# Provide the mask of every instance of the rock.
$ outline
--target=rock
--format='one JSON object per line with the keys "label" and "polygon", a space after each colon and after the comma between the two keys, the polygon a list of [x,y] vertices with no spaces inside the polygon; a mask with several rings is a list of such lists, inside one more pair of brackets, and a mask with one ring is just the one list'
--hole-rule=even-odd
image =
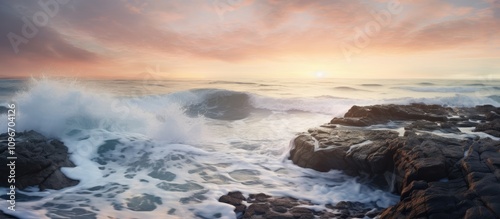
{"label": "rock", "polygon": [[494,119],[494,120],[483,123],[478,124],[474,130],[472,131],[479,132],[483,132],[487,133],[496,137],[500,137],[500,119]]}
{"label": "rock", "polygon": [[246,205],[243,205],[242,202],[243,201],[247,200],[246,199],[241,192],[237,191],[235,192],[230,192],[226,195],[221,196],[218,201],[221,202],[229,204],[235,206],[235,208],[234,212],[238,214],[238,213],[242,214],[244,213],[246,209]]}
{"label": "rock", "polygon": [[420,217],[435,218],[439,217],[446,218],[500,218],[500,142],[489,139],[479,139],[481,140],[463,142],[467,151],[464,157],[457,161],[458,165],[454,165],[451,169],[458,168],[462,173],[462,177],[441,181],[430,182],[426,180],[413,181],[406,186],[403,185],[403,191],[401,194],[401,201],[397,204],[387,209],[381,214],[381,218],[396,218],[407,217],[411,218]]}
{"label": "rock", "polygon": [[[78,181],[66,177],[60,170],[61,167],[74,167],[75,165],[69,160],[68,149],[61,141],[54,139],[49,139],[34,131],[15,133],[16,144],[15,151],[17,158],[15,161],[16,188],[23,189],[29,186],[38,186],[40,190],[51,189],[60,189],[78,184]],[[8,163],[9,152],[7,148],[7,134],[5,133],[0,135],[0,139],[4,139],[0,147],[0,163]],[[0,186],[6,187],[9,186],[7,180],[8,174],[2,174],[2,178],[0,181]],[[9,166],[1,165],[0,172],[5,173],[9,172]]]}
{"label": "rock", "polygon": [[447,116],[453,113],[452,109],[436,105],[415,104],[407,105],[395,105],[392,104],[388,105],[378,105],[361,107],[359,106],[353,106],[344,116],[344,118],[335,118],[329,123],[354,126],[365,126],[386,123],[390,121],[399,120],[405,121],[412,120],[422,120],[443,122],[448,120]]}
{"label": "rock", "polygon": [[383,130],[356,130],[343,128],[323,129],[311,129],[309,134],[302,134],[295,138],[293,142],[294,146],[290,152],[290,159],[299,166],[313,169],[324,172],[334,169],[344,170],[356,173],[362,172],[373,173],[382,173],[391,167],[391,159],[393,151],[389,146],[390,140],[398,138],[398,133],[393,131]]}
{"label": "rock", "polygon": [[500,108],[490,105],[480,105],[475,107],[476,112],[482,114],[486,114],[492,112],[499,114],[500,114]]}
{"label": "rock", "polygon": [[[345,118],[334,118],[329,126],[309,129],[307,133],[301,133],[294,139],[290,154],[290,158],[296,165],[321,171],[337,169],[351,175],[366,173],[379,178],[392,174],[389,187],[402,196],[400,202],[384,210],[373,209],[369,214],[353,203],[340,202],[335,206],[328,207],[338,211],[321,214],[320,218],[376,217],[391,218],[500,218],[500,141],[480,137],[446,138],[429,132],[437,132],[460,134],[458,127],[476,127],[474,131],[479,131],[500,137],[500,108],[488,105],[471,108],[451,108],[434,105],[413,104],[408,106],[392,105],[379,105],[362,107],[354,106],[346,113]],[[397,120],[396,125],[405,125],[405,134],[401,137],[396,132],[383,130],[369,130],[377,127],[361,128],[348,126],[368,126]],[[348,125],[337,127],[333,124]],[[281,214],[284,209],[277,208]],[[361,212],[352,211],[357,209]]]}
{"label": "rock", "polygon": [[412,131],[428,131],[430,132],[435,131],[439,131],[445,133],[459,133],[461,132],[455,125],[448,122],[439,122],[441,123],[422,120],[418,120],[413,122],[409,125],[405,127],[405,130]]}
{"label": "rock", "polygon": [[0,114],[6,114],[8,111],[10,109],[4,106],[0,106]]}
{"label": "rock", "polygon": [[[302,219],[325,218],[337,217],[331,211],[339,212],[341,211],[347,217],[354,217],[361,218],[365,217],[372,218],[378,215],[382,210],[381,208],[377,208],[369,204],[365,204],[357,202],[340,202],[335,205],[336,206],[328,205],[324,207],[331,209],[330,211],[322,210],[324,211],[315,211],[306,207],[307,206],[312,206],[311,202],[304,200],[299,200],[288,197],[278,197],[272,196],[262,193],[254,194],[250,194],[248,198],[243,197],[242,192],[231,192],[226,195],[224,195],[219,198],[219,202],[226,203],[235,206],[235,210],[238,218],[253,218],[276,219]],[[247,207],[241,200],[247,200],[249,206]],[[242,211],[237,211],[238,208],[245,210]]]}
{"label": "rock", "polygon": [[369,126],[375,124],[377,124],[378,123],[372,120],[373,119],[363,118],[341,118],[335,117],[335,118],[331,120],[331,124],[336,124],[348,126],[356,126],[360,127],[365,126]]}
{"label": "rock", "polygon": [[460,140],[441,137],[430,134],[424,134],[418,135],[414,133],[410,133],[405,139],[401,139],[403,147],[399,148],[395,153],[393,159],[396,172],[396,189],[400,192],[413,181],[418,180],[423,180],[427,182],[437,181],[444,178],[448,178],[448,173],[451,172],[454,166],[463,156],[465,150]]}
{"label": "rock", "polygon": [[0,218],[5,219],[18,219],[18,217],[13,216],[6,214],[1,211],[0,212]]}
{"label": "rock", "polygon": [[498,114],[498,113],[494,111],[489,111],[491,112],[486,113],[486,120],[489,121],[494,121],[492,120],[500,119],[500,114]]}

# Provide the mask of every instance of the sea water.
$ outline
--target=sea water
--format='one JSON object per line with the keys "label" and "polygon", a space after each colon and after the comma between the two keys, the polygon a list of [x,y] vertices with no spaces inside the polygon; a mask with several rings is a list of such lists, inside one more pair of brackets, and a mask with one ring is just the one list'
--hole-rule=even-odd
{"label": "sea water", "polygon": [[[334,204],[340,201],[357,201],[380,207],[387,207],[397,202],[399,197],[386,190],[366,184],[360,178],[348,176],[336,170],[324,173],[298,167],[288,160],[291,141],[296,134],[326,123],[336,116],[341,116],[353,105],[426,103],[450,106],[473,106],[481,104],[500,106],[500,82],[492,80],[465,81],[461,80],[369,80],[364,81],[341,79],[275,80],[85,80],[40,78],[25,80],[0,80],[0,104],[16,103],[17,108],[16,131],[34,130],[48,137],[60,139],[69,148],[70,158],[77,167],[61,169],[67,176],[81,181],[78,185],[60,190],[39,191],[33,187],[16,193],[24,197],[16,201],[16,212],[7,210],[8,202],[0,204],[0,210],[21,218],[235,218],[232,206],[216,201],[220,196],[230,191],[241,191],[245,194],[262,192],[268,194],[310,200],[318,210],[326,204]],[[7,127],[7,116],[0,120],[0,127]],[[7,188],[1,188],[2,195],[7,192]]]}

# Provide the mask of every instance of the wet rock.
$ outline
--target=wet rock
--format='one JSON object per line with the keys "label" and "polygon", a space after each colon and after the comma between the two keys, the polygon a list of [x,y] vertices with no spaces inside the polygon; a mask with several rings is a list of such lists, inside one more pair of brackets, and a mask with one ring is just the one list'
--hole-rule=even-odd
{"label": "wet rock", "polygon": [[450,168],[457,168],[463,173],[462,177],[441,181],[433,181],[425,180],[413,181],[406,186],[403,185],[403,191],[401,194],[401,201],[397,204],[387,209],[381,214],[381,218],[422,217],[435,218],[433,217],[452,218],[496,218],[500,217],[500,172],[500,142],[489,139],[480,139],[480,140],[464,142],[467,150],[464,157],[458,160],[457,164]]}
{"label": "wet rock", "polygon": [[335,118],[330,122],[333,124],[337,124],[355,126],[365,126],[385,123],[396,120],[409,121],[417,120],[438,121],[440,122],[447,121],[447,116],[452,113],[452,109],[438,105],[413,104],[409,105],[395,105],[392,104],[388,105],[382,105],[366,106],[362,107],[358,106],[353,106],[344,116],[344,118]]}
{"label": "wet rock", "polygon": [[301,134],[293,140],[294,146],[290,152],[290,159],[299,166],[313,169],[324,172],[334,169],[339,169],[354,173],[364,172],[371,173],[382,173],[392,166],[391,159],[393,151],[389,146],[390,140],[398,138],[398,133],[393,131],[383,130],[357,130],[340,128],[328,129],[313,129],[309,130],[309,134]]}
{"label": "wet rock", "polygon": [[500,137],[500,119],[494,119],[494,120],[483,123],[478,124],[474,130],[476,132],[484,132],[488,134],[492,135],[496,137]]}
{"label": "wet rock", "polygon": [[230,192],[226,195],[221,196],[218,201],[220,202],[229,204],[235,206],[235,208],[234,212],[241,215],[245,212],[246,208],[246,205],[243,205],[242,202],[246,200],[246,199],[241,192],[237,191],[235,192]]}
{"label": "wet rock", "polygon": [[[307,206],[312,206],[311,202],[304,200],[300,200],[288,197],[278,197],[272,196],[262,193],[254,194],[250,194],[248,198],[243,197],[241,192],[231,192],[226,195],[224,195],[219,198],[219,202],[226,203],[235,206],[235,210],[238,218],[244,218],[283,219],[302,219],[325,218],[333,218],[339,216],[334,214],[337,212],[341,212],[347,218],[362,218],[366,217],[371,218],[376,217],[383,209],[375,207],[370,205],[357,202],[340,202],[335,205],[336,206],[330,205],[325,206],[328,210],[317,211],[307,208]],[[243,202],[245,199],[249,205],[248,208]]]}
{"label": "wet rock", "polygon": [[[78,184],[78,181],[67,177],[60,171],[61,167],[76,167],[69,159],[68,149],[62,142],[56,139],[49,139],[34,131],[16,133],[15,139],[16,141],[15,151],[17,159],[15,161],[16,188],[22,189],[31,186],[38,186],[40,190],[51,189],[60,189]],[[7,139],[8,135],[5,133],[0,135],[0,139],[4,140],[0,146],[0,162],[5,164],[11,161],[6,158],[10,156],[7,144]],[[8,174],[2,174],[2,178],[0,181],[0,186],[8,187]],[[6,165],[0,165],[0,172],[5,173],[9,173],[10,167]]]}
{"label": "wet rock", "polygon": [[396,183],[395,188],[400,192],[414,181],[421,180],[428,182],[436,181],[444,178],[448,178],[448,173],[452,172],[452,170],[457,162],[462,158],[465,150],[460,140],[456,139],[440,137],[440,136],[429,134],[419,134],[411,133],[405,138],[399,140],[401,146],[395,153],[393,158],[396,177]]}
{"label": "wet rock", "polygon": [[423,120],[419,120],[413,122],[409,125],[405,127],[405,130],[412,131],[428,131],[430,132],[435,131],[439,131],[445,133],[458,133],[462,132],[453,124],[448,122],[434,122]]}
{"label": "wet rock", "polygon": [[[290,159],[299,166],[322,171],[338,169],[352,175],[367,173],[377,176],[386,176],[390,173],[389,187],[394,188],[394,192],[402,195],[399,203],[382,211],[373,208],[369,217],[380,215],[380,218],[500,218],[500,141],[479,137],[449,138],[436,135],[434,132],[460,134],[458,127],[476,127],[474,131],[480,131],[495,136],[500,136],[500,108],[488,105],[471,108],[452,108],[435,105],[412,104],[407,106],[393,105],[381,105],[361,107],[353,106],[343,118],[334,118],[331,122],[331,126],[309,129],[307,133],[301,133],[293,141],[293,146],[290,152]],[[334,206],[337,211],[324,213],[319,218],[344,218],[369,216],[362,207],[342,202]],[[385,123],[396,120],[401,121],[396,125],[405,124],[405,136],[398,136],[396,132],[378,130],[374,133],[373,127],[363,128],[348,126],[366,126]],[[336,127],[332,124],[348,125]],[[357,208],[360,212],[352,211]]]}
{"label": "wet rock", "polygon": [[6,214],[1,211],[0,212],[0,218],[7,219],[18,219],[18,217],[13,216]]}
{"label": "wet rock", "polygon": [[6,114],[8,111],[10,109],[4,106],[0,106],[0,114]]}

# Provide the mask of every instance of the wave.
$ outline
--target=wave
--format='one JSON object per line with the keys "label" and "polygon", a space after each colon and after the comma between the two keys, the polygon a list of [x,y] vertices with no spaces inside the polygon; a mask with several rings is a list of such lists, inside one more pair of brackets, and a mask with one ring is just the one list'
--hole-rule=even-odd
{"label": "wave", "polygon": [[420,82],[422,83],[418,83],[418,85],[431,86],[436,85],[434,83],[428,82]]}
{"label": "wave", "polygon": [[[178,143],[194,140],[196,136],[201,136],[203,132],[202,128],[206,118],[220,120],[238,120],[247,118],[254,113],[265,111],[287,112],[292,113],[296,111],[315,113],[333,116],[339,116],[346,112],[352,105],[395,104],[405,104],[417,102],[453,106],[471,106],[487,104],[499,106],[499,96],[484,97],[459,94],[451,97],[425,98],[371,99],[357,99],[341,98],[333,96],[301,97],[293,97],[289,98],[264,96],[248,92],[241,92],[219,89],[196,89],[176,92],[168,94],[130,98],[118,98],[108,93],[89,89],[74,81],[57,81],[45,79],[37,80],[33,79],[26,91],[18,93],[12,99],[16,102],[18,113],[17,127],[19,131],[28,130],[36,130],[47,136],[58,136],[77,131],[98,129],[113,132],[129,132],[142,134],[155,139]],[[6,121],[0,121],[0,125],[6,126]]]}
{"label": "wave", "polygon": [[230,91],[226,90],[214,89],[197,89],[189,91],[201,98],[203,101],[194,104],[190,104],[186,106],[186,113],[191,116],[202,115],[209,118],[223,120],[237,120],[246,118],[250,113],[252,107],[251,106],[249,100],[250,98],[248,94],[241,92]]}
{"label": "wave", "polygon": [[408,86],[404,86],[402,87],[394,87],[395,89],[399,89],[411,91],[420,92],[430,92],[449,93],[469,93],[476,92],[482,90],[482,88],[474,87],[416,87]]}
{"label": "wave", "polygon": [[500,103],[500,95],[491,95],[487,97],[495,101]]}
{"label": "wave", "polygon": [[378,84],[361,84],[361,86],[372,87],[379,87],[384,85]]}
{"label": "wave", "polygon": [[335,90],[348,91],[367,91],[365,90],[359,89],[347,86],[337,86],[339,87],[334,87]]}
{"label": "wave", "polygon": [[137,105],[127,99],[120,99],[104,92],[89,89],[74,81],[60,81],[45,79],[32,79],[29,83],[29,90],[16,94],[12,99],[16,103],[17,115],[16,131],[35,130],[47,136],[55,137],[81,131],[98,129],[110,132],[127,132],[143,134],[155,139],[174,143],[187,142],[202,132],[199,128],[203,122],[202,118],[193,119],[185,115],[182,106],[172,102],[159,109],[153,111],[143,110],[150,107],[146,105]]}
{"label": "wave", "polygon": [[260,85],[257,83],[249,82],[245,82],[229,81],[211,81],[213,82],[209,82],[209,84],[230,84],[247,85]]}
{"label": "wave", "polygon": [[419,98],[402,98],[398,99],[386,100],[390,103],[399,104],[421,103],[430,104],[434,104],[452,107],[473,107],[479,105],[492,105],[500,108],[500,99],[495,100],[494,96],[483,97],[479,96],[472,96],[460,94],[456,94],[455,96],[447,97],[441,97]]}

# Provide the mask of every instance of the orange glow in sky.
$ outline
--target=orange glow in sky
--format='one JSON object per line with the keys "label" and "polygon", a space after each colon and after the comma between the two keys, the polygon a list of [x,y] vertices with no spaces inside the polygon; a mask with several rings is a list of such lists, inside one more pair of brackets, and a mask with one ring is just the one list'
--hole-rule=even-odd
{"label": "orange glow in sky", "polygon": [[43,75],[91,78],[136,78],[154,68],[154,73],[165,78],[313,78],[329,77],[344,78],[498,78],[500,69],[500,12],[499,1],[489,0],[334,0],[289,0],[285,1],[261,0],[123,1],[49,1],[45,6],[36,1],[5,0],[0,3],[0,29],[2,36],[0,43],[0,77],[7,78]]}

